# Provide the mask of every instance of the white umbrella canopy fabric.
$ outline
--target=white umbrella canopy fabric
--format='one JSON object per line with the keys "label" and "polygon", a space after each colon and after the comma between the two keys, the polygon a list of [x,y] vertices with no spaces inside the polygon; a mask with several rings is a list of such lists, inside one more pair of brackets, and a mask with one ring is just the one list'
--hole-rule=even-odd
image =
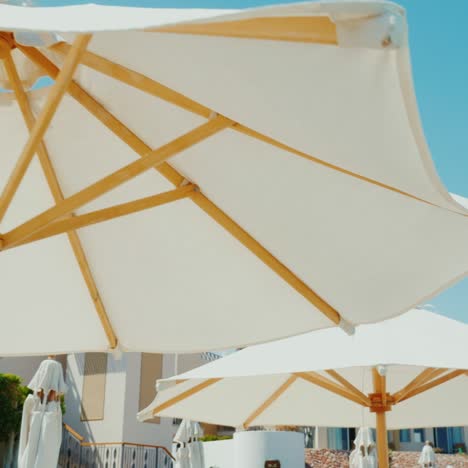
{"label": "white umbrella canopy fabric", "polygon": [[[450,197],[436,174],[421,129],[412,85],[404,10],[389,2],[325,2],[269,7],[243,11],[165,10],[85,5],[55,8],[26,8],[0,4],[1,53],[10,94],[1,94],[0,117],[2,132],[0,227],[1,320],[9,324],[0,331],[0,355],[59,353],[120,348],[127,351],[186,352],[242,346],[339,324],[345,329],[395,316],[465,276],[468,269],[468,202]],[[30,83],[24,56],[57,81],[53,88],[22,92],[21,83]]]}
{"label": "white umbrella canopy fabric", "polygon": [[401,316],[380,323],[358,327],[354,336],[348,336],[336,329],[321,330],[271,343],[251,347],[183,374],[159,381],[159,391],[153,403],[137,416],[142,420],[157,416],[185,417],[206,422],[240,427],[285,425],[339,427],[370,427],[385,428],[394,429],[417,427],[464,426],[468,421],[468,408],[462,403],[468,391],[466,344],[468,340],[468,325],[453,320],[428,311],[415,309]]}

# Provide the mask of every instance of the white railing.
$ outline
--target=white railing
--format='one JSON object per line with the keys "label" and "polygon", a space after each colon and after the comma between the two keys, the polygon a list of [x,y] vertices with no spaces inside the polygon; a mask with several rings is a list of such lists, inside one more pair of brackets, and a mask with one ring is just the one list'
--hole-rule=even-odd
{"label": "white railing", "polygon": [[173,467],[173,460],[171,455],[164,447],[127,443],[89,443],[83,442],[83,438],[69,427],[65,426],[63,432],[63,437],[59,461],[60,468],[171,468]]}

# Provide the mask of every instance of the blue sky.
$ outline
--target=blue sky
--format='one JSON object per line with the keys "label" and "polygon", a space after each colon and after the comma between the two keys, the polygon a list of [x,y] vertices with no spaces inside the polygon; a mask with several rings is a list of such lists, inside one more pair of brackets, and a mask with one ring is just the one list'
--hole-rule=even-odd
{"label": "blue sky", "polygon": [[[466,21],[468,17],[468,0],[451,0],[445,3],[438,0],[400,0],[399,3],[406,8],[410,27],[410,39],[415,87],[424,128],[436,167],[442,179],[449,191],[468,197],[468,61],[466,57]],[[100,3],[149,7],[159,7],[240,8],[275,3],[286,3],[285,1],[265,0],[113,0]],[[468,322],[468,278],[456,285],[430,301],[440,313]],[[68,3],[86,3],[81,1],[44,0],[33,3],[43,5],[56,5]]]}

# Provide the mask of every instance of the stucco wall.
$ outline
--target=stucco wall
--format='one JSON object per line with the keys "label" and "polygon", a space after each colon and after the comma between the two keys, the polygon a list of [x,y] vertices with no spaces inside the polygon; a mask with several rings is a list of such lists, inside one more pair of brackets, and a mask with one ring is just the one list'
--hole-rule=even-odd
{"label": "stucco wall", "polygon": [[121,360],[116,360],[110,353],[108,356],[105,394],[104,419],[99,421],[81,421],[81,399],[83,386],[84,354],[68,355],[66,378],[69,389],[66,399],[67,411],[64,417],[64,421],[84,437],[87,442],[118,442],[123,440],[123,428],[126,385],[126,375],[125,370],[127,366],[128,356],[124,354]]}
{"label": "stucco wall", "polygon": [[[172,419],[165,418],[161,418],[159,423],[146,422],[142,423],[137,421],[136,416],[139,410],[139,405],[140,393],[139,389],[141,366],[141,353],[126,353],[127,363],[126,386],[126,395],[125,400],[123,438],[126,442],[133,442],[152,445],[160,445],[164,446],[170,450],[172,439],[177,427],[172,424]],[[172,370],[169,356],[163,356],[163,376],[170,370],[172,376]]]}

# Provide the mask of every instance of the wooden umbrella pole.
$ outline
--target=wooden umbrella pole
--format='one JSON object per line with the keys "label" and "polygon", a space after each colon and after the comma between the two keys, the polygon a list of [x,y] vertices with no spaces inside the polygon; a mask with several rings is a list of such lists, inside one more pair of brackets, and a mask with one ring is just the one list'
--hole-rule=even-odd
{"label": "wooden umbrella pole", "polygon": [[376,415],[376,435],[378,462],[379,468],[389,468],[389,457],[387,431],[386,414],[389,408],[388,405],[386,389],[386,377],[379,374],[379,373],[375,367],[373,370],[374,394],[370,397],[375,403],[371,409]]}
{"label": "wooden umbrella pole", "polygon": [[379,468],[389,468],[389,462],[388,441],[387,436],[386,415],[386,411],[376,412],[376,432],[377,444],[378,460],[378,464]]}

